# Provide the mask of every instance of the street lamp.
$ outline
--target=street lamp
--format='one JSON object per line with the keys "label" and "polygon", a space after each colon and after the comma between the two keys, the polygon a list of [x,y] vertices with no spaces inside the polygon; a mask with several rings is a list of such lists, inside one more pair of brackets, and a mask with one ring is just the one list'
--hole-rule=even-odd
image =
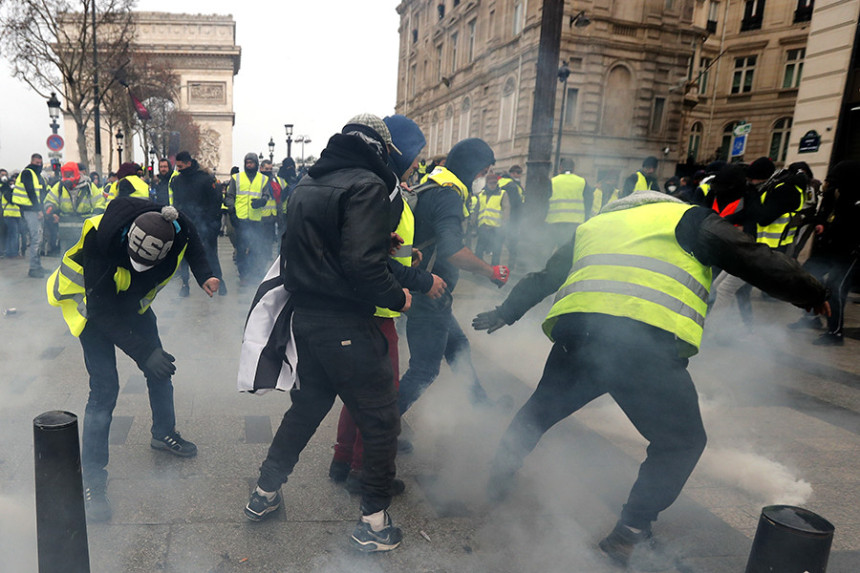
{"label": "street lamp", "polygon": [[273,161],[275,145],[273,138],[274,137],[270,137],[270,142],[268,143],[269,155],[270,161]]}
{"label": "street lamp", "polygon": [[47,105],[49,109],[49,114],[51,121],[50,126],[53,134],[57,134],[59,126],[57,120],[59,116],[61,104],[57,97],[55,92],[51,92],[51,97],[47,100]]}
{"label": "street lamp", "polygon": [[563,124],[564,124],[567,89],[567,82],[571,71],[568,65],[567,61],[563,61],[557,73],[559,82],[563,85],[561,105],[558,131],[555,154],[556,155],[555,172],[558,173],[560,169],[560,149],[561,145]]}
{"label": "street lamp", "polygon": [[310,137],[306,135],[300,135],[294,140],[298,143],[302,144],[301,158],[302,164],[302,168],[306,167],[305,166],[304,144],[313,142]]}
{"label": "street lamp", "polygon": [[291,148],[293,129],[293,124],[285,124],[284,127],[285,127],[287,148],[287,158],[291,158]]}
{"label": "street lamp", "polygon": [[578,13],[570,18],[569,23],[569,27],[574,27],[581,28],[586,27],[590,25],[591,21],[586,14],[584,10],[583,10]]}
{"label": "street lamp", "polygon": [[149,151],[150,165],[153,169],[155,172],[157,154],[156,147],[155,149],[154,145],[150,147]]}
{"label": "street lamp", "polygon": [[122,163],[122,156],[124,135],[120,127],[115,135],[117,144],[119,165],[123,164]]}
{"label": "street lamp", "polygon": [[258,158],[261,163],[264,159],[264,156],[262,152],[262,151],[258,154]]}

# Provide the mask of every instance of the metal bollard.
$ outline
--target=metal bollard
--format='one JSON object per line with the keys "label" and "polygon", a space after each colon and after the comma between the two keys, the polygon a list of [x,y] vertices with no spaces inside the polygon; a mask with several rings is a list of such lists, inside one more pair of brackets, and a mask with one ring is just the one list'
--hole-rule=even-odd
{"label": "metal bollard", "polygon": [[835,528],[829,521],[811,511],[797,507],[783,505],[765,506],[762,510],[745,573],[825,573]]}
{"label": "metal bollard", "polygon": [[71,413],[62,411],[49,411],[34,418],[34,440],[37,541],[39,573],[90,573],[86,520],[83,491],[77,416]]}

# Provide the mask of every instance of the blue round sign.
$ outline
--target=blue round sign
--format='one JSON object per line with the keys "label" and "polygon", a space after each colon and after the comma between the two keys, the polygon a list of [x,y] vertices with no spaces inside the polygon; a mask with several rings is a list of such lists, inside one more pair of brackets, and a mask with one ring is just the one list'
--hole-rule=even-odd
{"label": "blue round sign", "polygon": [[51,134],[47,139],[47,146],[50,150],[55,151],[59,151],[63,149],[64,145],[64,141],[61,136],[56,134]]}

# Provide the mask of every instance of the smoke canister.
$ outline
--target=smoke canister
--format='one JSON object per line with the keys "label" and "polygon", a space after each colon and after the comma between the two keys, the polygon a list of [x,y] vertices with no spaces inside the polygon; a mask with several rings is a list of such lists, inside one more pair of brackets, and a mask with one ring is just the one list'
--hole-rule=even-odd
{"label": "smoke canister", "polygon": [[14,315],[18,312],[16,308],[7,308],[2,311],[2,314],[5,316]]}
{"label": "smoke canister", "polygon": [[799,507],[783,505],[774,505],[763,507],[745,573],[825,573],[835,528],[829,521],[813,512]]}

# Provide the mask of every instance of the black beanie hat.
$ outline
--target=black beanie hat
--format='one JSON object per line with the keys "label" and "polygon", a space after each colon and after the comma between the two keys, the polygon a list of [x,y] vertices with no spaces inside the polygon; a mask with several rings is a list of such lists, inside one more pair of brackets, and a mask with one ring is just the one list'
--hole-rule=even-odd
{"label": "black beanie hat", "polygon": [[494,153],[490,146],[480,138],[470,138],[462,141],[453,146],[447,156],[445,167],[450,171],[466,186],[470,187],[473,181],[481,171],[495,163]]}
{"label": "black beanie hat", "polygon": [[127,249],[133,268],[139,272],[144,272],[164,260],[173,246],[176,230],[174,223],[178,218],[178,211],[173,206],[165,206],[159,211],[148,211],[135,218],[128,231],[128,240]]}
{"label": "black beanie hat", "polygon": [[747,169],[747,178],[753,180],[768,180],[775,171],[775,165],[768,157],[760,157],[754,161]]}

